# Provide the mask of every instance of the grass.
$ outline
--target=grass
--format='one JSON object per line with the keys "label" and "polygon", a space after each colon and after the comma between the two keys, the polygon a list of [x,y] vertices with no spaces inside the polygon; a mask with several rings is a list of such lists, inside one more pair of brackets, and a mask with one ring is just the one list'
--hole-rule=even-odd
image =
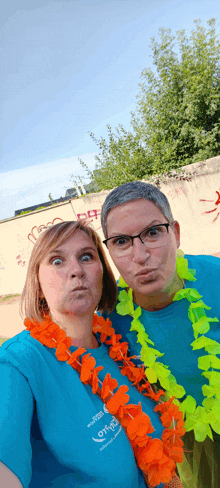
{"label": "grass", "polygon": [[5,295],[2,297],[0,296],[1,301],[4,301],[14,297],[20,296],[20,294],[8,294],[10,295]]}
{"label": "grass", "polygon": [[7,338],[0,338],[0,346],[7,340],[9,339]]}

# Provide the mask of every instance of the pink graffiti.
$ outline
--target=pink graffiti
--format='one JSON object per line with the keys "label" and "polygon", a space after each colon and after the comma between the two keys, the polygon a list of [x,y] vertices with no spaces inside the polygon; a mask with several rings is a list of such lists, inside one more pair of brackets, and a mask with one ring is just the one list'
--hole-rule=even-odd
{"label": "pink graffiti", "polygon": [[[203,214],[208,214],[216,211],[217,209],[218,211],[218,205],[220,205],[220,191],[215,191],[215,194],[216,192],[218,197],[216,201],[212,200],[209,200],[201,199],[198,201],[209,202],[214,202],[215,208],[211,210],[203,212]],[[220,214],[220,211],[219,211],[216,216],[213,220],[212,222],[215,222]]]}
{"label": "pink graffiti", "polygon": [[[85,220],[89,223],[93,222],[93,220],[98,220],[98,218],[101,214],[101,209],[91,209],[93,210],[89,210],[85,213],[81,213],[77,214],[77,220]],[[100,225],[96,230],[100,229],[101,227]]]}
{"label": "pink graffiti", "polygon": [[17,264],[23,266],[21,267],[25,266],[25,261],[22,262],[21,256],[19,254],[17,257],[16,255],[17,263]]}
{"label": "pink graffiti", "polygon": [[63,222],[63,219],[57,217],[53,219],[52,222],[49,222],[45,225],[41,225],[37,227],[37,226],[32,227],[31,231],[28,235],[28,238],[33,245],[37,240],[37,237],[38,239],[40,233],[45,229],[50,226],[54,225],[55,221],[57,220]]}
{"label": "pink graffiti", "polygon": [[176,188],[173,190],[168,192],[168,195],[173,199],[177,196],[181,194],[182,192],[186,197],[186,194],[182,187],[178,187],[180,188]]}

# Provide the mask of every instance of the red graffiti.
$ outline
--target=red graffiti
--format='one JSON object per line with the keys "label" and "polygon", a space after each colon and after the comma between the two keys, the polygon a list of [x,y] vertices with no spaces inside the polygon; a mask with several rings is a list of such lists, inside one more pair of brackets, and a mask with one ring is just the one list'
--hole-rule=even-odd
{"label": "red graffiti", "polygon": [[28,235],[28,238],[33,245],[37,240],[37,237],[38,239],[40,233],[45,229],[50,226],[54,225],[55,221],[58,220],[62,222],[63,222],[63,219],[56,217],[56,218],[51,221],[53,222],[49,222],[45,225],[41,225],[37,227],[37,226],[32,227],[31,231]]}
{"label": "red graffiti", "polygon": [[173,199],[177,196],[181,194],[182,192],[186,197],[186,194],[182,187],[178,187],[180,188],[176,188],[173,190],[168,192],[168,195]]}
{"label": "red graffiti", "polygon": [[[208,211],[203,212],[203,214],[208,214],[214,212],[218,210],[218,205],[220,205],[220,193],[219,191],[215,191],[216,194],[217,192],[217,196],[218,196],[216,201],[212,200],[209,200],[201,199],[198,201],[209,202],[214,202],[215,208]],[[220,211],[219,211],[216,216],[213,220],[212,222],[215,222],[220,214]]]}
{"label": "red graffiti", "polygon": [[[88,210],[86,213],[83,213],[77,214],[77,220],[85,220],[89,223],[93,222],[93,220],[98,220],[98,218],[101,214],[101,209],[96,209],[92,210]],[[101,226],[100,225],[99,227],[94,230],[97,230],[101,228]]]}
{"label": "red graffiti", "polygon": [[25,261],[22,261],[21,257],[19,254],[17,257],[16,255],[17,263],[17,264],[23,266],[21,267],[25,266]]}

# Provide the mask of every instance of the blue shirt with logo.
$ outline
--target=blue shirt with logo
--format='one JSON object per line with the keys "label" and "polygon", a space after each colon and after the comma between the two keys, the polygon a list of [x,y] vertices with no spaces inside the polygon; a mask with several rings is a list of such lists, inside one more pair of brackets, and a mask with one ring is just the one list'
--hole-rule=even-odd
{"label": "blue shirt with logo", "polygon": [[[19,479],[24,488],[82,488],[146,488],[141,470],[137,467],[129,440],[123,428],[116,418],[110,414],[99,396],[92,393],[91,386],[85,385],[80,381],[78,372],[65,362],[58,361],[55,355],[55,349],[47,348],[30,336],[30,331],[23,331],[0,346],[0,371],[1,385],[0,408],[0,459]],[[119,385],[124,384],[129,386],[130,403],[142,403],[143,411],[149,415],[155,431],[151,436],[161,438],[163,428],[158,414],[153,411],[155,404],[148,398],[142,396],[126,377],[122,376],[118,365],[109,357],[106,345],[101,344],[99,348],[88,350],[96,360],[96,366],[103,365],[104,369],[98,374],[102,382],[107,372],[117,379]],[[76,348],[71,345],[70,349],[72,353]],[[161,482],[160,488],[164,486]]]}

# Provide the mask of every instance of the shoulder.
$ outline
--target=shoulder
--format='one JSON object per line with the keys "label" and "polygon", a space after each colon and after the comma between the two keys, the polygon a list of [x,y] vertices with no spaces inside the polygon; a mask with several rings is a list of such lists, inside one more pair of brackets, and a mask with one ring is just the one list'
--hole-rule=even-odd
{"label": "shoulder", "polygon": [[47,349],[35,339],[31,337],[30,332],[25,330],[13,337],[4,342],[0,348],[0,363],[9,363],[18,369],[26,376],[30,370],[30,365],[37,367],[39,366],[39,361],[41,361],[43,356],[48,353]]}
{"label": "shoulder", "polygon": [[210,264],[214,266],[220,267],[220,258],[215,256],[209,255],[187,255],[186,253],[185,257],[188,261],[188,262],[191,266],[191,263],[194,264],[198,263],[199,265],[204,264],[210,265]]}
{"label": "shoulder", "polygon": [[197,277],[201,272],[204,276],[208,276],[212,277],[214,273],[215,274],[220,272],[220,258],[215,256],[207,255],[185,255],[185,257],[188,261],[189,268],[195,268],[197,273]]}

